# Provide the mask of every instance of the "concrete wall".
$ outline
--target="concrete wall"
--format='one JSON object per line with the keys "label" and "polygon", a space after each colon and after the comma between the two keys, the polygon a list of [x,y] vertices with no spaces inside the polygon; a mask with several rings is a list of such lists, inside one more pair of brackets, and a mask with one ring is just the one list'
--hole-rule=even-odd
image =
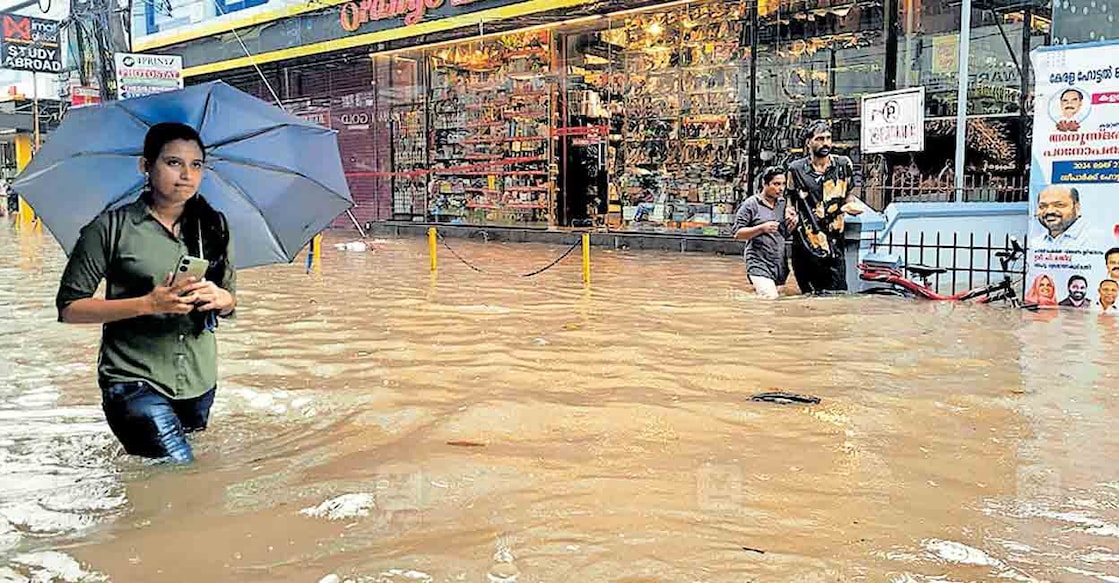
{"label": "concrete wall", "polygon": [[939,234],[950,237],[954,232],[963,235],[974,234],[985,239],[989,233],[996,240],[1003,240],[1010,235],[1023,240],[1027,232],[1029,221],[1028,203],[943,203],[932,202],[928,203],[891,203],[885,211],[886,227],[879,235],[880,243],[891,234],[896,241],[902,239],[908,234],[911,239],[925,232],[926,238]]}

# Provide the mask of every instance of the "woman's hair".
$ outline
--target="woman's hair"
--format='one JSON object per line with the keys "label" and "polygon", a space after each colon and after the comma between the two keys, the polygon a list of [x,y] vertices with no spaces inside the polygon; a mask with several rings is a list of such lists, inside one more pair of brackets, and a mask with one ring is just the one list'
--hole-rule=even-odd
{"label": "woman's hair", "polygon": [[784,168],[777,166],[771,166],[764,168],[760,176],[760,183],[762,187],[768,184],[777,176],[783,176],[787,173]]}
{"label": "woman's hair", "polygon": [[[205,275],[206,279],[220,285],[226,274],[228,245],[230,236],[224,216],[210,205],[200,193],[196,193],[185,204],[179,221],[181,237],[192,255],[205,258],[210,263]],[[144,140],[143,156],[149,168],[154,166],[168,143],[176,141],[188,141],[197,144],[205,160],[205,147],[198,132],[189,125],[178,123],[159,123],[150,128]],[[142,197],[151,205],[152,199],[152,186],[149,182]],[[204,325],[205,316],[192,311],[200,330]]]}

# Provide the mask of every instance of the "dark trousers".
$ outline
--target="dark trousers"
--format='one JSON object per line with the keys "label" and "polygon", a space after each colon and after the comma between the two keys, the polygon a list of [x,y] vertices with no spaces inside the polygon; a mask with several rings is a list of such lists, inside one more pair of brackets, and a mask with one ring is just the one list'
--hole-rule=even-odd
{"label": "dark trousers", "polygon": [[792,266],[796,281],[802,293],[807,294],[815,294],[838,291],[843,292],[848,290],[846,278],[846,266],[841,242],[833,247],[833,254],[826,258],[819,258],[812,254],[799,243],[794,241],[792,248]]}
{"label": "dark trousers", "polygon": [[108,385],[102,389],[102,406],[110,428],[129,454],[151,458],[170,458],[172,462],[187,463],[194,460],[193,452],[186,438],[187,433],[205,430],[217,387],[199,397],[187,400],[173,400],[160,393],[144,382],[126,382]]}

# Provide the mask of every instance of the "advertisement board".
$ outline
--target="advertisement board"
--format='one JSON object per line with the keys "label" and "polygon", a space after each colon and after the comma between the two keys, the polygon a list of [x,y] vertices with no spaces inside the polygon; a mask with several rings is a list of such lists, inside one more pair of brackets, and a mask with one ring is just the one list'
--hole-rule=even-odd
{"label": "advertisement board", "polygon": [[174,55],[150,55],[126,53],[115,53],[115,59],[118,99],[125,99],[150,95],[183,88],[182,57]]}
{"label": "advertisement board", "polygon": [[1030,226],[1028,234],[1027,301],[1042,305],[1087,309],[1106,314],[1119,313],[1116,301],[1119,293],[1119,179],[1119,42],[1042,47],[1031,54],[1036,73],[1036,84],[1032,163],[1030,177]]}
{"label": "advertisement board", "polygon": [[30,17],[5,13],[0,15],[0,68],[4,69],[51,73],[58,73],[62,71],[62,63],[59,33],[60,28],[58,21]]}

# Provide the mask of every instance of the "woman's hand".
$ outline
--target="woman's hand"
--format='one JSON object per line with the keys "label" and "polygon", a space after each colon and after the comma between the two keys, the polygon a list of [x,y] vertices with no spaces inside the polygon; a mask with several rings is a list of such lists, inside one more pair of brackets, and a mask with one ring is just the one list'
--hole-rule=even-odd
{"label": "woman's hand", "polygon": [[188,293],[189,286],[196,285],[192,277],[171,287],[172,275],[169,274],[162,285],[156,287],[146,296],[147,308],[146,312],[153,315],[166,314],[186,314],[192,311],[197,298]]}
{"label": "woman's hand", "polygon": [[193,304],[196,309],[203,312],[217,310],[224,315],[232,312],[235,306],[234,297],[227,291],[219,287],[211,281],[203,280],[186,286],[184,291],[188,297],[193,297]]}

